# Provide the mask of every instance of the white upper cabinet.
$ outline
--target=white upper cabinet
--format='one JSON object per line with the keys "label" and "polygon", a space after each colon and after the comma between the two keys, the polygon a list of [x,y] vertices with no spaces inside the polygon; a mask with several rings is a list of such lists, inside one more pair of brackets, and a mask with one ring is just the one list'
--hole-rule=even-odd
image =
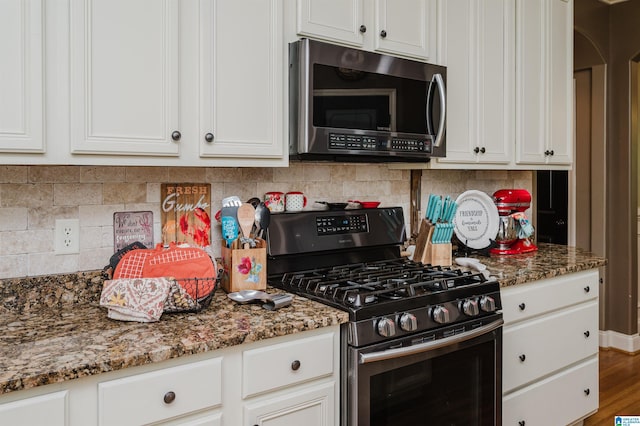
{"label": "white upper cabinet", "polygon": [[405,0],[401,1],[383,0],[297,0],[297,35],[338,43],[350,45],[355,47],[428,61],[435,62],[437,41],[437,0]]}
{"label": "white upper cabinet", "polygon": [[284,89],[287,76],[285,65],[283,27],[283,2],[279,0],[200,0],[200,91],[199,95],[200,119],[198,136],[201,157],[283,158],[288,145],[284,141]]}
{"label": "white upper cabinet", "polygon": [[573,0],[516,0],[516,36],[517,48],[516,73],[516,137],[517,141],[516,160],[518,164],[526,164],[571,165],[573,158],[573,55]]}
{"label": "white upper cabinet", "polygon": [[441,3],[444,26],[442,43],[444,47],[442,55],[447,67],[447,157],[432,160],[431,168],[450,168],[460,164],[466,164],[472,167],[482,167],[509,166],[513,161],[515,128],[514,95],[514,74],[513,70],[515,58],[514,27],[514,0],[446,0]]}
{"label": "white upper cabinet", "polygon": [[179,154],[182,135],[179,119],[179,21],[178,0],[71,0],[70,31],[70,105],[71,153],[95,153],[175,156]]}
{"label": "white upper cabinet", "polygon": [[0,5],[0,74],[0,152],[32,153],[45,152],[44,134],[44,60],[43,34],[44,30],[43,0],[1,0]]}

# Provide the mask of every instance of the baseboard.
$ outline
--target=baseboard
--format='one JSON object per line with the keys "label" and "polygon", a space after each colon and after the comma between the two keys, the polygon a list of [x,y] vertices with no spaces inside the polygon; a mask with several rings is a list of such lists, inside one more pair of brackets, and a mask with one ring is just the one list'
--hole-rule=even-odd
{"label": "baseboard", "polygon": [[640,337],[637,333],[632,335],[628,335],[610,330],[599,332],[599,346],[603,348],[610,348],[633,354],[640,351]]}

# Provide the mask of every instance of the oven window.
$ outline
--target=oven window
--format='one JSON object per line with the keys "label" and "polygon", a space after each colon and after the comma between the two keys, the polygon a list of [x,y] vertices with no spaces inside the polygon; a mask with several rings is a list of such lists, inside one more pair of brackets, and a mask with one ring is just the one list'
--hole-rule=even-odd
{"label": "oven window", "polygon": [[495,424],[496,375],[495,367],[494,341],[485,343],[456,351],[384,372],[370,377],[370,426],[445,425],[483,426]]}

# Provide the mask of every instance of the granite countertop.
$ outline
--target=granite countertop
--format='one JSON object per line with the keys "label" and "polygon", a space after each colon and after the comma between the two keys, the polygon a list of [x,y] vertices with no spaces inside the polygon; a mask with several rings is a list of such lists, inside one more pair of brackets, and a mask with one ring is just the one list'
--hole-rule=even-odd
{"label": "granite countertop", "polygon": [[[98,301],[104,279],[99,271],[72,274],[0,280],[0,394],[165,360],[182,356],[199,353],[347,322],[349,314],[295,295],[292,305],[276,311],[268,311],[257,305],[239,305],[231,301],[222,290],[217,290],[210,306],[198,313],[164,314],[159,322],[151,323],[122,322],[108,319],[105,309],[99,307]],[[541,243],[537,252],[512,256],[478,257],[498,279],[502,287],[514,285],[604,266],[607,260],[576,248]],[[269,287],[268,292],[280,292]]]}
{"label": "granite countertop", "polygon": [[607,260],[587,251],[574,247],[543,243],[539,243],[537,251],[516,255],[491,255],[490,257],[474,256],[487,266],[487,270],[498,279],[501,287],[506,287],[582,271],[596,268],[607,265]]}
{"label": "granite countertop", "polygon": [[[224,291],[218,289],[210,305],[198,313],[163,314],[160,321],[152,323],[122,322],[107,318],[107,311],[98,304],[103,278],[96,272],[0,281],[0,394],[165,360],[182,356],[210,351],[232,346],[339,324],[348,321],[348,313],[294,295],[292,305],[273,311],[264,310],[259,304],[240,305],[230,300]],[[272,293],[280,292],[275,289],[267,289]]]}

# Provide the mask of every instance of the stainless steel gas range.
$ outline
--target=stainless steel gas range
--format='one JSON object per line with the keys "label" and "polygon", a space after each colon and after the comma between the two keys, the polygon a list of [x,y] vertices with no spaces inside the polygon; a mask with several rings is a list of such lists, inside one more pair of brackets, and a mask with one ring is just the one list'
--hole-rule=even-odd
{"label": "stainless steel gas range", "polygon": [[401,257],[400,250],[406,238],[404,218],[402,208],[386,208],[337,211],[315,211],[273,215],[268,232],[269,251],[268,266],[270,285],[346,311],[350,314],[350,321],[341,328],[341,408],[342,426],[371,425],[501,425],[502,316],[499,284],[478,272],[463,271],[455,268],[426,265]]}

